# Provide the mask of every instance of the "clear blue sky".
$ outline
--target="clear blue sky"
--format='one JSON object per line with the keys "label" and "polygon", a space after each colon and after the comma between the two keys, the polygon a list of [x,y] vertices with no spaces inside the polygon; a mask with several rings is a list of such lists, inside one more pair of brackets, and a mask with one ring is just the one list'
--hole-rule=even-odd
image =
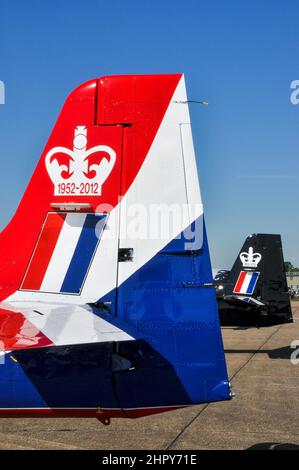
{"label": "clear blue sky", "polygon": [[66,96],[77,85],[91,78],[111,74],[185,72],[189,98],[209,101],[209,107],[191,106],[191,115],[212,260],[215,267],[229,267],[246,235],[255,232],[282,233],[286,258],[299,266],[299,107],[290,103],[290,82],[299,78],[299,0],[281,0],[126,0],[43,0],[0,0],[0,79],[6,83],[6,104],[0,106],[0,228],[5,225],[14,211],[33,171]]}

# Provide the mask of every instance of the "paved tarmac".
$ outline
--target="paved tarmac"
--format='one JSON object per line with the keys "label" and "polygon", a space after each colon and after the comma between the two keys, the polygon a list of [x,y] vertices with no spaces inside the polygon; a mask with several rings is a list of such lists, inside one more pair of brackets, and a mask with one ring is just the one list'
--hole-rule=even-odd
{"label": "paved tarmac", "polygon": [[0,419],[0,449],[138,449],[227,449],[272,448],[277,445],[281,448],[299,448],[299,365],[293,365],[290,360],[290,355],[294,350],[290,348],[291,341],[299,340],[299,302],[293,303],[294,323],[270,328],[254,329],[223,328],[223,336],[229,373],[236,396],[232,401],[206,405],[202,405],[135,420],[121,419],[113,419],[110,426],[104,426],[94,419]]}

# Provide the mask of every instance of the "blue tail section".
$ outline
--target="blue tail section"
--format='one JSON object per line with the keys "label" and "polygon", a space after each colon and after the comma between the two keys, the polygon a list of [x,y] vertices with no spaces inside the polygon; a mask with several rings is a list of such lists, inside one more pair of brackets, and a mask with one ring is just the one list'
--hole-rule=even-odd
{"label": "blue tail section", "polygon": [[[185,391],[190,404],[230,399],[230,394],[216,299],[214,287],[204,285],[212,282],[212,274],[206,232],[204,227],[203,232],[203,243],[200,249],[186,250],[184,236],[174,240],[118,288],[118,308],[117,312],[118,318],[141,332],[145,341],[172,366],[179,382]],[[123,389],[118,391],[120,395],[124,394],[128,384],[126,379]],[[169,396],[176,393],[174,389],[168,388]]]}

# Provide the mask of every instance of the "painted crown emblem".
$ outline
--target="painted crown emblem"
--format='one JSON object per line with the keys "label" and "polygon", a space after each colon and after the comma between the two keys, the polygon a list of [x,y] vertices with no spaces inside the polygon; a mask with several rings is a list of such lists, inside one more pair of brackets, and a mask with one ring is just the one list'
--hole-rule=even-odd
{"label": "painted crown emblem", "polygon": [[87,149],[87,130],[86,126],[76,126],[74,131],[73,148],[72,150],[65,147],[55,147],[48,152],[45,158],[45,162],[48,173],[55,187],[54,195],[59,195],[68,194],[72,195],[93,194],[101,195],[102,186],[110,174],[114,166],[116,159],[116,153],[112,148],[105,145],[100,145]]}
{"label": "painted crown emblem", "polygon": [[254,253],[253,251],[253,247],[249,247],[248,253],[246,252],[242,252],[240,253],[240,257],[243,267],[254,268],[256,268],[262,257],[263,256],[259,253]]}

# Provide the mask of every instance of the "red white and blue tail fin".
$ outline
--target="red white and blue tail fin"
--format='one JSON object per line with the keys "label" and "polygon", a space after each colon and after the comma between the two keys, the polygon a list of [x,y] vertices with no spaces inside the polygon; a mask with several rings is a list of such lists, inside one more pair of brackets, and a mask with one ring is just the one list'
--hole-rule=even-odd
{"label": "red white and blue tail fin", "polygon": [[[80,303],[95,302],[121,284],[197,219],[197,243],[201,245],[203,237],[202,210],[184,78],[180,75],[156,76],[128,76],[106,77],[86,83],[73,92],[67,100],[15,216],[1,235],[3,275],[6,286],[2,285],[1,296],[13,300],[43,300]],[[118,249],[128,247],[135,252],[131,263],[118,264]]]}
{"label": "red white and blue tail fin", "polygon": [[[0,394],[0,405],[8,402],[10,407],[24,407],[24,396],[29,397],[25,405],[50,408],[64,407],[114,409],[118,406],[123,410],[169,408],[229,399],[231,395],[228,381],[214,288],[194,151],[184,76],[180,74],[167,75],[119,76],[98,78],[83,84],[68,97],[27,189],[14,217],[0,236],[0,319],[3,335],[2,341],[6,348],[17,349],[18,373],[26,375],[26,395],[22,389],[12,398],[11,389],[4,389],[5,396]],[[7,362],[2,370],[9,381],[15,365]],[[36,375],[31,367],[32,363],[36,364]],[[62,370],[65,363],[70,365]]]}

